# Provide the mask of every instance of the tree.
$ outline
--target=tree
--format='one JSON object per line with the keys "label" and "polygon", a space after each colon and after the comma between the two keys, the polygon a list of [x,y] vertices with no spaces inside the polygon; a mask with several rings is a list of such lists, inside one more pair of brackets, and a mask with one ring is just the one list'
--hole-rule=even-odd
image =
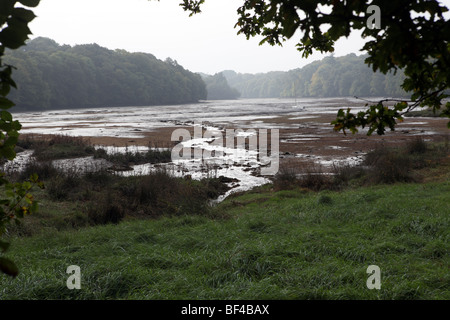
{"label": "tree", "polygon": [[135,106],[147,106],[159,104],[172,104],[197,102],[206,98],[206,86],[200,76],[185,69],[175,61],[169,58],[165,62],[148,53],[131,53],[124,50],[112,50],[101,47],[95,44],[70,46],[66,45],[61,46],[52,40],[38,37],[32,40],[21,50],[8,50],[3,61],[17,67],[14,76],[20,85],[20,90],[11,91],[9,98],[15,102],[15,108],[25,110],[37,110],[88,107]]}
{"label": "tree", "polygon": [[[30,33],[28,23],[33,20],[35,16],[31,10],[24,8],[38,6],[39,0],[2,0],[0,4],[0,121],[0,161],[15,159],[15,147],[19,134],[18,132],[21,128],[21,124],[13,119],[12,115],[7,110],[15,104],[6,97],[12,88],[17,87],[11,76],[14,67],[8,64],[4,64],[2,59],[6,49],[16,49],[24,45]],[[13,221],[18,222],[23,216],[37,210],[37,203],[29,192],[34,183],[43,186],[38,180],[37,174],[30,177],[30,181],[26,181],[22,183],[12,183],[5,176],[5,172],[0,172],[0,187],[4,189],[1,193],[2,197],[0,200],[0,236],[4,233],[7,224]],[[18,275],[18,269],[14,262],[3,256],[4,252],[8,249],[10,243],[0,240],[0,271],[9,275],[14,276]],[[19,3],[24,7],[15,7]]]}
{"label": "tree", "polygon": [[[442,15],[449,10],[436,0],[395,1],[385,0],[343,1],[329,0],[243,0],[242,6],[237,9],[238,19],[235,26],[238,30],[238,34],[243,34],[248,38],[258,35],[264,36],[260,44],[280,45],[300,31],[302,34],[297,45],[299,51],[303,53],[303,57],[307,57],[315,50],[322,52],[333,52],[335,42],[342,37],[349,37],[351,30],[362,30],[362,36],[368,39],[362,49],[368,53],[365,63],[372,67],[374,72],[379,71],[385,74],[391,71],[404,70],[405,78],[401,85],[404,90],[410,93],[412,101],[398,100],[391,109],[383,104],[388,100],[383,100],[354,115],[350,109],[339,111],[336,120],[332,122],[336,131],[349,129],[353,133],[358,131],[357,127],[368,127],[369,136],[375,131],[380,135],[384,134],[387,126],[392,130],[404,114],[418,107],[428,107],[435,112],[442,108],[442,115],[450,118],[450,101],[443,106],[443,99],[449,96],[444,94],[450,83],[450,23]],[[192,15],[201,12],[201,6],[206,0],[183,0],[180,5]]]}
{"label": "tree", "polygon": [[221,73],[217,73],[216,75],[210,76],[205,77],[204,80],[206,84],[207,92],[207,100],[218,100],[237,99],[241,94],[235,89],[230,87],[225,76]]}

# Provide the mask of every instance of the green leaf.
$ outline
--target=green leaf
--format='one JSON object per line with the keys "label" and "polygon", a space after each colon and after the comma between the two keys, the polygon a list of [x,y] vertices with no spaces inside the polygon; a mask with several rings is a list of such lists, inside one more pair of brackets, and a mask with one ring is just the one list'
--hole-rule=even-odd
{"label": "green leaf", "polygon": [[14,148],[9,147],[7,148],[1,148],[0,151],[0,155],[8,159],[9,160],[13,160],[15,158],[16,154],[16,151],[15,153]]}
{"label": "green leaf", "polygon": [[4,97],[0,97],[0,108],[3,109],[7,109],[13,107],[15,104],[10,100]]}
{"label": "green leaf", "polygon": [[30,10],[29,10],[22,8],[15,8],[12,13],[13,16],[18,19],[24,22],[30,22],[36,17],[34,13]]}
{"label": "green leaf", "polygon": [[5,121],[9,121],[8,122],[12,121],[12,117],[11,113],[10,113],[6,111],[1,111],[0,114],[1,119]]}
{"label": "green leaf", "polygon": [[1,240],[0,241],[0,249],[2,252],[6,252],[8,249],[10,245],[10,244]]}
{"label": "green leaf", "polygon": [[35,7],[39,4],[40,0],[20,0],[17,2],[19,2],[24,5],[28,7]]}
{"label": "green leaf", "polygon": [[0,271],[10,276],[15,277],[18,275],[19,271],[17,267],[14,262],[9,259],[2,257],[0,257]]}

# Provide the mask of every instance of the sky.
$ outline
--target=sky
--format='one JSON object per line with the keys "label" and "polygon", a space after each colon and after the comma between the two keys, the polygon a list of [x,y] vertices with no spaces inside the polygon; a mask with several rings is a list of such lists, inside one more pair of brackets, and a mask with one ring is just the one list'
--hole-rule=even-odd
{"label": "sky", "polygon": [[[258,45],[261,38],[246,39],[245,35],[238,35],[234,26],[238,18],[236,10],[242,4],[242,0],[207,0],[200,13],[191,17],[179,6],[180,0],[41,0],[39,6],[32,10],[37,16],[29,26],[33,34],[30,38],[41,37],[48,37],[61,44],[73,45],[94,43],[110,49],[123,49],[130,52],[144,52],[154,54],[158,59],[165,60],[168,56],[190,71],[212,74],[225,70],[234,70],[241,73],[256,73],[274,71],[286,71],[301,67],[315,60],[321,59],[327,55],[318,53],[305,60],[295,48],[298,38],[287,41],[283,46]],[[359,55],[364,43],[359,34],[353,32],[349,38],[340,40],[336,43],[334,56],[341,56],[353,52]]]}

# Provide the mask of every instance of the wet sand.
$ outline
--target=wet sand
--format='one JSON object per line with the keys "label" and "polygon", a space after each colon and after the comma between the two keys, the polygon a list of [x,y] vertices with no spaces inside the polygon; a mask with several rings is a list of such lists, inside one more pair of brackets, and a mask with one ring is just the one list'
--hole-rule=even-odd
{"label": "wet sand", "polygon": [[[448,118],[405,118],[404,122],[398,124],[395,131],[388,131],[382,137],[375,134],[367,137],[365,129],[356,134],[335,132],[331,123],[335,118],[339,108],[352,107],[354,112],[366,103],[354,98],[329,98],[325,99],[300,99],[296,102],[303,107],[299,109],[292,101],[279,99],[235,100],[229,101],[207,101],[199,104],[172,106],[66,110],[18,114],[14,117],[23,123],[22,134],[42,135],[61,134],[86,137],[94,145],[100,146],[129,147],[135,146],[146,147],[173,148],[178,142],[172,140],[172,133],[177,129],[187,129],[193,138],[195,125],[201,123],[203,130],[214,128],[224,133],[227,129],[253,129],[257,132],[261,129],[268,129],[269,137],[272,129],[279,129],[279,157],[281,166],[286,162],[294,162],[321,164],[328,171],[334,163],[360,163],[365,154],[380,144],[401,145],[419,136],[428,141],[441,141],[449,138],[450,131],[447,127]],[[267,181],[257,177],[257,170],[244,170],[242,164],[237,164],[231,167],[220,168],[225,176],[238,179],[247,189]],[[147,168],[139,167],[135,169],[146,173]],[[201,168],[203,164],[197,164],[196,169]]]}
{"label": "wet sand", "polygon": [[[419,136],[428,141],[443,141],[449,138],[450,131],[447,127],[448,118],[405,118],[404,122],[398,124],[395,131],[387,130],[385,135],[380,136],[375,133],[368,137],[365,131],[354,134],[349,132],[345,135],[341,132],[335,132],[331,123],[336,117],[332,114],[323,114],[310,116],[305,115],[300,120],[298,116],[283,116],[274,118],[254,119],[268,124],[294,125],[295,128],[289,128],[279,129],[280,135],[280,162],[294,160],[304,162],[320,162],[324,164],[339,160],[345,160],[349,162],[361,160],[364,154],[374,149],[380,144],[391,145],[403,145]],[[123,147],[130,146],[145,146],[171,148],[178,142],[171,141],[171,136],[173,131],[181,128],[190,131],[193,137],[193,126],[174,126],[159,128],[142,133],[142,137],[136,138],[131,138],[112,136],[90,136],[86,137],[95,145]],[[225,129],[242,129],[246,130],[255,127],[254,121],[246,121],[238,125],[230,123],[222,127]]]}

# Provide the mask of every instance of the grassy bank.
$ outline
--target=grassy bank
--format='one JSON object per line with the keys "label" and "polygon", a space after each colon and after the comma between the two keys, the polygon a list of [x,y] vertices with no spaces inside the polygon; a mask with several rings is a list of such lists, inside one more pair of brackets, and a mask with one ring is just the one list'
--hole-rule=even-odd
{"label": "grassy bank", "polygon": [[[213,219],[201,216],[182,216],[149,220],[129,220],[122,223],[13,239],[10,256],[19,266],[22,273],[15,279],[0,275],[0,299],[306,299],[450,299],[449,248],[449,218],[448,209],[450,186],[448,182],[422,184],[402,184],[361,188],[357,190],[318,193],[295,190],[275,192],[265,189],[230,198],[216,209],[227,211],[229,218]],[[66,287],[66,268],[71,265],[80,265],[82,274],[82,289],[70,291]],[[382,290],[368,290],[366,268],[373,263],[381,268]]]}
{"label": "grassy bank", "polygon": [[38,161],[49,161],[63,159],[83,157],[87,157],[91,156],[95,158],[101,158],[106,160],[115,165],[123,166],[127,166],[131,164],[156,163],[171,162],[171,151],[166,148],[159,147],[155,143],[149,142],[148,149],[145,153],[126,149],[125,152],[118,152],[110,154],[102,147],[96,147],[91,143],[89,139],[82,137],[62,135],[48,135],[42,136],[33,134],[21,136],[16,147],[17,151],[25,150],[29,149],[33,150],[33,157]]}
{"label": "grassy bank", "polygon": [[[22,226],[9,228],[11,247],[7,254],[19,267],[20,275],[14,279],[0,274],[0,299],[450,299],[450,293],[450,240],[450,182],[448,142],[429,146],[418,140],[400,149],[377,149],[367,155],[364,166],[339,168],[334,176],[318,175],[307,172],[296,179],[297,169],[280,172],[272,184],[230,197],[216,207],[206,206],[207,201],[221,191],[220,178],[200,182],[174,178],[162,173],[141,177],[119,177],[102,171],[78,176],[44,167],[41,176],[47,171],[46,189],[35,193],[41,201],[41,209],[36,215],[25,217]],[[378,265],[381,270],[381,290],[369,290],[365,284],[369,276],[366,272],[368,265]],[[68,290],[66,268],[77,264],[81,269],[81,290]]]}

